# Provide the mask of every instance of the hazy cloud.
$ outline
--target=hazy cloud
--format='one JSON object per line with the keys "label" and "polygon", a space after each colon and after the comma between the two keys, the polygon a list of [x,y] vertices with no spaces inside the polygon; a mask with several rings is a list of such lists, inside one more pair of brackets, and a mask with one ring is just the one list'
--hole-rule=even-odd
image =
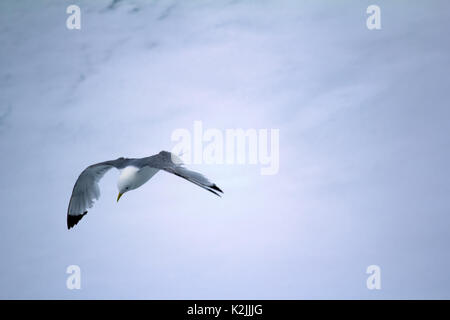
{"label": "hazy cloud", "polygon": [[[2,74],[0,106],[14,106],[13,112],[0,110],[0,121],[10,126],[0,134],[1,167],[0,198],[2,204],[0,290],[1,298],[251,298],[449,298],[448,210],[449,114],[447,95],[449,80],[449,42],[444,40],[443,30],[449,30],[448,5],[446,1],[378,1],[382,11],[382,30],[369,31],[365,25],[367,1],[330,2],[268,1],[100,1],[78,1],[82,11],[81,30],[65,29],[66,8],[72,2],[8,1],[0,2],[0,61]],[[195,168],[213,179],[226,193],[220,200],[174,176],[159,172],[149,183],[115,203],[117,172],[107,174],[101,184],[102,198],[74,230],[66,231],[65,223],[68,200],[78,174],[89,164],[121,156],[141,157],[172,148],[171,133],[178,128],[192,129],[195,119],[210,128],[275,128],[280,130],[280,171],[274,176],[260,176],[258,166],[203,165]],[[81,266],[82,291],[67,290],[65,269],[71,265]],[[380,265],[383,285],[379,292],[366,289],[367,266]]]}

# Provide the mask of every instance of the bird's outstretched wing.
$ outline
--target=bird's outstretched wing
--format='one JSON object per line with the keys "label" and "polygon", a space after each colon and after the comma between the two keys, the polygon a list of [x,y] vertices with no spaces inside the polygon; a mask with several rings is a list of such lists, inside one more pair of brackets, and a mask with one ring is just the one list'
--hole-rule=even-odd
{"label": "bird's outstretched wing", "polygon": [[108,170],[114,167],[120,169],[124,167],[128,159],[120,158],[115,160],[107,161],[95,164],[88,167],[80,174],[74,186],[69,203],[67,215],[67,226],[69,230],[72,227],[77,224],[93,205],[95,200],[99,199],[100,195],[100,190],[98,184],[100,180]]}
{"label": "bird's outstretched wing", "polygon": [[141,164],[154,168],[160,169],[176,175],[185,179],[211,192],[220,197],[222,195],[218,194],[224,192],[215,184],[209,181],[206,177],[199,173],[194,171],[188,170],[177,156],[169,152],[165,151],[161,151],[159,154],[149,157],[141,159],[144,162]]}

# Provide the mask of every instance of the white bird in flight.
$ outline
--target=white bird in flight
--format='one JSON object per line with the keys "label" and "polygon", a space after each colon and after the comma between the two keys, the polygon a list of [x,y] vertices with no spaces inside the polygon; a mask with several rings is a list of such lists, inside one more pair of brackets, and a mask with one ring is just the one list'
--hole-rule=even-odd
{"label": "white bird in flight", "polygon": [[161,151],[160,153],[152,156],[136,159],[120,158],[95,164],[88,167],[81,173],[76,182],[73,189],[68,208],[67,217],[67,225],[68,230],[77,224],[93,205],[95,200],[99,199],[100,193],[98,183],[107,171],[113,167],[122,170],[117,183],[119,193],[117,199],[118,202],[123,194],[140,187],[156,174],[159,170],[163,170],[172,173],[185,179],[219,196],[223,191],[201,174],[185,168],[181,160],[175,155],[166,151]]}

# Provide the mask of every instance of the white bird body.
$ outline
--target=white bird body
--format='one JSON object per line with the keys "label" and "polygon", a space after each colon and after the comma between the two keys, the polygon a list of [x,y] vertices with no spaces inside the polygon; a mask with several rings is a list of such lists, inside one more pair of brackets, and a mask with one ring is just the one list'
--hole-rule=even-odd
{"label": "white bird body", "polygon": [[153,177],[158,171],[162,170],[174,174],[187,180],[219,196],[223,191],[201,174],[187,169],[178,157],[166,151],[161,151],[160,153],[152,156],[138,159],[132,159],[120,158],[99,163],[89,166],[80,174],[74,186],[69,203],[67,214],[67,224],[68,230],[77,224],[93,205],[95,200],[99,199],[100,193],[98,183],[105,173],[112,168],[122,170],[117,183],[119,191],[117,202],[123,194],[140,187]]}
{"label": "white bird body", "polygon": [[129,190],[133,190],[138,188],[144,184],[154,176],[159,170],[159,169],[152,168],[147,166],[142,168],[140,168],[133,166],[128,166],[123,169],[120,175],[117,183],[119,191],[125,189],[128,185]]}

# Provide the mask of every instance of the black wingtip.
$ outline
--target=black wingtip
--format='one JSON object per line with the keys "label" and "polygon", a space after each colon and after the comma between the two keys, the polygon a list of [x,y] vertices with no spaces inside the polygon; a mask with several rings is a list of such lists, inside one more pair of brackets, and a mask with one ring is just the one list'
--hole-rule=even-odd
{"label": "black wingtip", "polygon": [[216,184],[214,184],[209,188],[211,188],[219,192],[224,193]]}
{"label": "black wingtip", "polygon": [[82,219],[84,215],[86,215],[88,211],[85,211],[83,214],[79,215],[67,215],[67,225],[69,231],[72,227],[73,227]]}

